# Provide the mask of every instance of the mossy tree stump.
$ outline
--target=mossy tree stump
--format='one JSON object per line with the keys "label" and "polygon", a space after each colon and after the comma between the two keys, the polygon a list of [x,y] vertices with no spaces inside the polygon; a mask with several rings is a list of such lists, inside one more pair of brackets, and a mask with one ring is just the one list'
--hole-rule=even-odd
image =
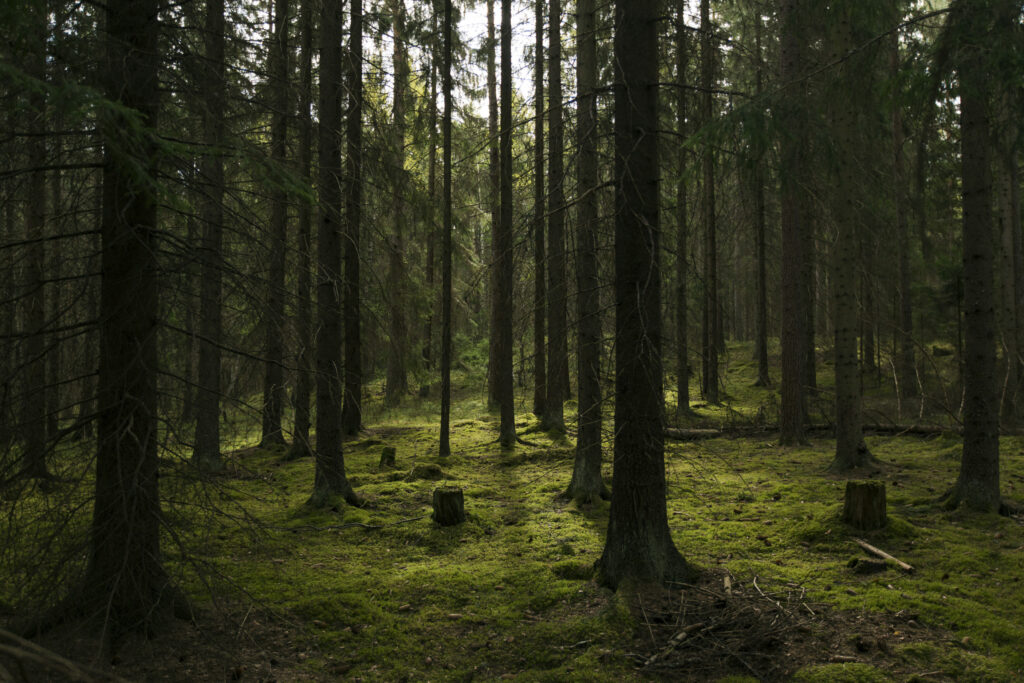
{"label": "mossy tree stump", "polygon": [[396,467],[396,448],[392,446],[385,446],[382,450],[380,458],[379,467],[380,471],[386,468],[392,468]]}
{"label": "mossy tree stump", "polygon": [[842,520],[857,529],[867,531],[885,528],[887,521],[885,483],[877,481],[848,481],[846,485]]}
{"label": "mossy tree stump", "polygon": [[459,524],[465,521],[464,498],[462,489],[454,486],[444,486],[433,490],[433,510],[432,519],[442,526],[451,526]]}

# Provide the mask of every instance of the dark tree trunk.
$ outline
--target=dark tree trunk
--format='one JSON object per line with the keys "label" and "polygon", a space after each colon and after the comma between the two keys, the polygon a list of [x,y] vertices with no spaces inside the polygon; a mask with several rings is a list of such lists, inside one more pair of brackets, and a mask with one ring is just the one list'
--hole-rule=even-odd
{"label": "dark tree trunk", "polygon": [[[437,87],[438,73],[436,40],[431,46],[429,74],[430,78],[430,108],[428,116],[429,131],[428,136],[428,206],[426,210],[426,224],[425,237],[427,242],[425,272],[429,301],[428,311],[424,320],[422,356],[425,369],[431,369],[433,364],[433,310],[437,300],[435,286],[435,242],[437,237],[436,184],[437,150]],[[433,35],[437,35],[437,11],[432,16]],[[436,7],[436,0],[431,0],[432,7]]]}
{"label": "dark tree trunk", "polygon": [[346,477],[342,441],[342,390],[341,381],[342,315],[339,289],[342,262],[340,241],[342,196],[341,189],[341,109],[342,75],[341,42],[342,9],[340,0],[323,0],[320,28],[319,86],[319,202],[317,296],[318,329],[316,352],[316,443],[314,492],[309,502],[315,506],[328,505],[332,497],[340,495],[353,504],[360,502]]}
{"label": "dark tree trunk", "polygon": [[[263,395],[261,447],[283,445],[285,441],[282,430],[283,411],[286,398],[284,382],[285,275],[288,226],[288,195],[281,183],[277,183],[272,190],[270,215],[271,249],[268,276],[267,308],[265,318],[265,351],[266,357]],[[271,147],[271,160],[281,174],[287,162],[287,126],[289,107],[289,65],[288,28],[289,0],[273,0],[273,31],[269,58],[270,86],[272,94]]]}
{"label": "dark tree trunk", "polygon": [[579,385],[577,442],[573,475],[565,495],[578,501],[589,502],[609,495],[601,475],[601,444],[602,410],[600,378],[601,332],[597,247],[598,198],[597,113],[597,60],[595,0],[577,0],[577,121],[578,141],[577,255],[578,379]]}
{"label": "dark tree trunk", "polygon": [[[123,632],[147,629],[168,589],[168,579],[162,564],[160,546],[161,516],[157,469],[157,398],[159,306],[157,250],[157,192],[153,182],[158,172],[155,133],[159,95],[158,2],[154,0],[108,0],[106,21],[107,55],[105,74],[107,97],[134,114],[145,129],[139,130],[121,118],[107,122],[102,131],[107,145],[103,176],[104,189],[101,269],[99,411],[94,508],[84,590],[77,596],[89,613],[106,616],[105,640],[115,644]],[[221,7],[215,0],[207,10],[214,20]],[[131,144],[125,144],[126,131],[133,131]]]}
{"label": "dark tree trunk", "polygon": [[495,265],[497,271],[496,296],[499,313],[496,320],[498,327],[497,390],[500,413],[499,442],[503,448],[513,447],[515,442],[513,364],[513,234],[512,134],[512,82],[511,55],[512,47],[511,0],[501,0],[502,21],[501,26],[501,85],[500,108],[500,217],[496,236],[498,259]]}
{"label": "dark tree trunk", "polygon": [[222,248],[224,215],[223,203],[224,187],[223,159],[217,148],[225,138],[224,112],[226,101],[224,69],[224,0],[207,0],[204,37],[203,81],[204,85],[203,136],[207,151],[200,160],[200,175],[205,186],[200,211],[203,234],[200,255],[201,259],[198,376],[198,389],[195,400],[196,418],[193,462],[202,470],[213,471],[221,468],[220,436],[221,359],[222,315],[221,307],[223,262]]}
{"label": "dark tree trunk", "polygon": [[[902,111],[899,99],[893,104],[892,119],[893,147],[893,180],[897,238],[897,265],[898,275],[897,298],[898,299],[896,373],[900,397],[916,396],[917,388],[913,336],[913,314],[911,290],[910,240],[907,210],[907,186],[905,170],[904,139]],[[896,79],[899,69],[899,57],[898,38],[894,35],[891,42],[890,55],[890,74]]]}
{"label": "dark tree trunk", "polygon": [[[312,302],[311,298],[312,242],[312,212],[310,203],[304,200],[299,202],[297,221],[297,247],[298,263],[295,324],[298,348],[296,362],[296,379],[293,399],[294,409],[293,438],[289,458],[305,457],[313,453],[310,441],[311,413],[310,406],[310,395],[313,389],[312,363],[313,357]],[[300,39],[301,43],[300,98],[298,114],[298,172],[306,181],[310,182],[312,146],[312,120],[311,116],[312,94],[313,13],[312,0],[300,0]]]}
{"label": "dark tree trunk", "polygon": [[[676,245],[676,301],[677,399],[677,415],[682,416],[691,413],[689,384],[690,378],[688,332],[688,304],[687,297],[689,221],[687,183],[684,179],[689,153],[685,145],[679,144],[678,149],[678,171],[676,217],[677,226]],[[689,46],[687,37],[688,29],[685,24],[685,11],[681,8],[679,13],[676,39],[677,63],[677,79],[680,84],[685,84],[689,65]],[[688,137],[687,115],[689,105],[686,87],[678,87],[677,92],[677,127],[680,141]]]}
{"label": "dark tree trunk", "polygon": [[534,383],[533,414],[543,418],[547,387],[546,321],[547,303],[547,293],[545,273],[546,251],[545,247],[546,199],[544,172],[544,34],[544,4],[542,0],[535,0],[535,50],[534,79],[535,99],[534,135],[534,215],[533,219],[534,259],[534,303],[533,318],[534,358]]}
{"label": "dark tree trunk", "polygon": [[801,181],[805,159],[802,104],[805,99],[805,84],[802,79],[804,52],[802,22],[803,0],[782,0],[780,7],[780,74],[784,90],[778,103],[778,117],[783,131],[780,138],[780,184],[782,275],[781,383],[780,392],[780,444],[795,445],[804,441],[805,410],[804,395],[804,373],[807,348],[808,303],[804,286],[804,272],[808,258],[804,236],[806,215],[802,210],[802,194],[805,190]]}
{"label": "dark tree trunk", "polygon": [[[705,231],[704,250],[705,310],[704,315],[706,321],[703,348],[703,382],[704,398],[711,404],[719,403],[719,385],[718,356],[720,329],[720,308],[719,304],[716,212],[714,154],[710,144],[705,143],[702,153],[703,222]],[[709,0],[701,0],[700,8],[701,22],[700,26],[701,72],[701,126],[710,126],[712,122],[714,77],[713,30],[710,20]]]}
{"label": "dark tree trunk", "polygon": [[996,388],[995,312],[993,279],[992,188],[990,140],[989,134],[992,73],[983,55],[991,48],[990,20],[992,5],[991,0],[960,0],[953,5],[954,14],[948,27],[955,32],[956,65],[960,78],[964,297],[964,420],[963,452],[958,479],[948,501],[951,506],[962,502],[973,510],[994,512],[1001,508],[998,427],[998,395]]}
{"label": "dark tree trunk", "polygon": [[452,349],[452,141],[452,13],[452,0],[444,0],[442,87],[444,103],[442,126],[443,186],[442,265],[442,294],[441,385],[441,419],[439,457],[450,456],[451,365]]}
{"label": "dark tree trunk", "polygon": [[565,432],[563,403],[567,389],[562,366],[567,362],[566,305],[567,296],[564,218],[562,89],[561,84],[561,0],[549,0],[548,35],[548,201],[548,300],[547,304],[548,360],[547,381],[543,423],[546,428],[559,432]]}
{"label": "dark tree trunk", "polygon": [[346,123],[347,164],[345,182],[346,187],[343,247],[344,253],[343,304],[345,361],[342,418],[342,430],[345,435],[355,435],[362,429],[362,356],[361,339],[360,248],[363,180],[362,152],[363,54],[362,48],[363,28],[362,0],[350,0],[351,6],[348,58],[348,92],[349,102]]}
{"label": "dark tree trunk", "polygon": [[[23,436],[23,471],[27,476],[45,478],[49,476],[46,464],[47,436],[47,349],[45,284],[47,203],[46,198],[46,98],[44,92],[37,88],[30,94],[29,103],[32,114],[29,126],[31,133],[27,141],[27,161],[33,168],[29,175],[27,200],[25,204],[25,238],[29,241],[25,275],[25,287],[26,295],[23,328],[25,339],[27,369],[21,419]],[[26,70],[39,80],[45,80],[47,55],[42,44]],[[47,32],[47,17],[44,6],[40,5],[33,10],[33,24],[38,28],[40,43]]]}
{"label": "dark tree trunk", "polygon": [[491,243],[489,277],[489,305],[488,407],[493,410],[498,406],[497,389],[497,352],[499,345],[498,338],[496,286],[497,274],[496,264],[498,260],[496,232],[500,217],[500,166],[498,134],[498,102],[496,64],[497,45],[494,12],[494,0],[487,0],[487,80],[488,106],[489,190],[488,205],[490,209]]}
{"label": "dark tree trunk", "polygon": [[[755,359],[758,365],[758,377],[754,385],[764,387],[771,386],[768,363],[767,277],[765,184],[765,145],[760,140],[756,144],[756,157],[753,178],[757,272],[756,331],[755,340]],[[762,27],[761,16],[758,12],[755,22],[756,98],[761,101],[763,90],[763,67],[761,41]],[[765,116],[763,109],[758,115]]]}
{"label": "dark tree trunk", "polygon": [[409,66],[405,39],[405,11],[404,0],[392,0],[394,92],[393,97],[393,192],[392,211],[394,223],[394,230],[389,247],[389,262],[388,293],[390,305],[390,338],[386,382],[386,400],[389,405],[396,406],[408,391],[406,364],[407,350],[405,242],[406,223],[405,118],[405,101],[408,96]]}
{"label": "dark tree trunk", "polygon": [[614,588],[626,582],[655,582],[689,580],[695,573],[675,548],[667,522],[664,453],[664,400],[662,388],[661,329],[660,233],[658,195],[658,21],[662,4],[656,0],[636,0],[616,4],[614,46],[615,80],[615,248],[616,370],[614,478],[606,544],[598,565],[602,582]]}
{"label": "dark tree trunk", "polygon": [[[836,451],[830,470],[841,472],[867,465],[871,456],[864,445],[861,418],[861,378],[858,357],[858,256],[861,250],[857,230],[862,218],[862,205],[866,199],[857,193],[858,179],[858,100],[864,93],[862,70],[871,66],[862,54],[848,58],[841,68],[840,75],[830,95],[832,135],[839,155],[833,181],[837,192],[833,200],[833,215],[836,226],[836,238],[833,246],[834,344]],[[855,45],[851,1],[837,7],[837,34],[833,39],[836,60],[847,57]]]}

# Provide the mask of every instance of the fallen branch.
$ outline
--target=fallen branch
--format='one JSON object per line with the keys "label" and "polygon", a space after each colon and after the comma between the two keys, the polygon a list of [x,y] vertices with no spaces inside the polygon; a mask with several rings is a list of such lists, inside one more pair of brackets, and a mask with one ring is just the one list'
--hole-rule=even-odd
{"label": "fallen branch", "polygon": [[682,642],[693,632],[705,627],[705,622],[688,625],[671,637],[665,647],[660,651],[652,655],[644,662],[643,666],[649,666],[657,661],[666,657]]}
{"label": "fallen branch", "polygon": [[[724,428],[697,428],[689,429],[669,427],[664,429],[665,438],[678,441],[695,441],[726,437],[750,437],[776,433],[780,430],[777,425],[756,426],[752,425],[743,425]],[[861,429],[865,434],[895,436],[909,435],[926,437],[944,434],[959,434],[963,432],[958,428],[935,425],[877,424],[864,424]],[[834,431],[834,425],[807,425],[804,431],[809,434],[824,434],[831,435]],[[1001,430],[1000,435],[1018,435],[1020,430]]]}
{"label": "fallen branch", "polygon": [[914,570],[912,566],[904,562],[884,551],[858,538],[854,538],[853,540],[863,549],[870,554],[883,559],[892,561],[902,570],[911,574]]}
{"label": "fallen branch", "polygon": [[385,528],[402,524],[423,519],[429,516],[425,514],[420,516],[402,519],[388,524],[376,525],[356,522],[337,525],[319,526],[306,525],[290,527],[272,526],[267,528],[280,531],[330,531],[356,527],[374,530]]}

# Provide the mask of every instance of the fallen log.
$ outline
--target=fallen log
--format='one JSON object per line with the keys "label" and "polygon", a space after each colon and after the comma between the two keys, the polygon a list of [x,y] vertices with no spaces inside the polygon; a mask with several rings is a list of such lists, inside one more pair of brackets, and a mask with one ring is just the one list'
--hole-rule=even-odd
{"label": "fallen log", "polygon": [[911,566],[888,553],[872,545],[861,539],[853,538],[852,540],[868,553],[880,558],[894,562],[900,569],[908,573],[912,573],[915,569]]}
{"label": "fallen log", "polygon": [[[777,425],[743,425],[724,428],[682,428],[668,427],[663,430],[665,438],[678,441],[696,441],[717,438],[730,437],[735,438],[761,436],[777,433],[779,429]],[[925,437],[947,434],[961,434],[962,430],[957,427],[947,427],[935,425],[873,424],[864,424],[862,428],[863,433],[868,435],[895,436],[907,435]],[[834,433],[834,425],[807,425],[804,431],[809,434],[822,434],[830,436]],[[1000,435],[1021,435],[1021,430],[1000,430]]]}

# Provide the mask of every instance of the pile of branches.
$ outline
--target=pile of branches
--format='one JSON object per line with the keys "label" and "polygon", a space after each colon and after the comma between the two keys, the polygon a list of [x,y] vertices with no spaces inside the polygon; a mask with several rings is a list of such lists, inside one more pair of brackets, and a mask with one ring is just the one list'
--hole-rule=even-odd
{"label": "pile of branches", "polygon": [[[637,595],[636,606],[640,623],[638,640],[646,645],[644,654],[633,654],[638,666],[655,675],[659,673],[696,680],[707,680],[735,673],[744,673],[760,680],[787,679],[796,669],[809,643],[820,656],[824,632],[825,606],[807,599],[806,589],[794,583],[770,584],[757,576],[743,585],[727,573],[705,578],[700,585],[675,584],[672,591],[656,595]],[[831,661],[846,661],[854,659],[834,654]]]}

